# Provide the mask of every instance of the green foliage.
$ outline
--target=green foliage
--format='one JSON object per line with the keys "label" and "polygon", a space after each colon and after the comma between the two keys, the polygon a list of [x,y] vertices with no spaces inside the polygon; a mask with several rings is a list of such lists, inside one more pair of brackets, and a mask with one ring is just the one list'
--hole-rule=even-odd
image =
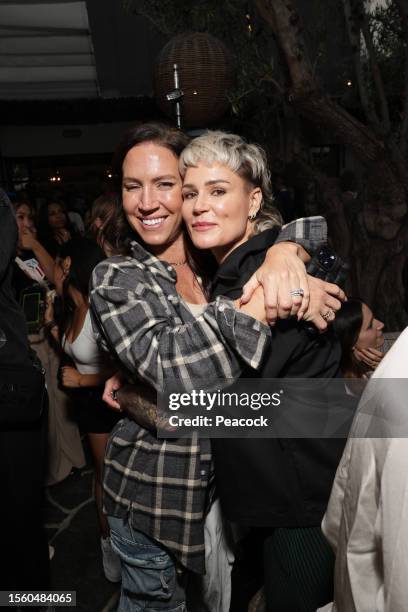
{"label": "green foliage", "polygon": [[[235,82],[228,94],[231,103],[233,127],[260,141],[274,141],[285,132],[280,125],[281,116],[287,112],[288,83],[286,63],[281,61],[281,54],[270,27],[257,13],[254,0],[122,0],[126,9],[146,17],[161,31],[170,37],[184,31],[206,31],[219,38],[229,47],[235,58]],[[302,36],[306,46],[296,48],[299,58],[308,56],[312,64],[314,73],[320,80],[325,91],[347,106],[348,110],[362,118],[361,104],[353,70],[352,51],[345,29],[343,0],[296,0],[291,3],[293,26]],[[389,0],[388,5],[380,5],[371,12],[369,0],[350,0],[353,24],[357,38],[363,40],[362,29],[366,26],[374,45],[375,59],[381,71],[384,89],[388,104],[393,129],[396,130],[401,113],[405,74],[405,42],[407,33],[403,31],[400,15],[395,0]],[[373,56],[365,52],[363,42],[360,50],[365,87],[371,107],[379,109],[378,92],[373,82],[372,65]]]}

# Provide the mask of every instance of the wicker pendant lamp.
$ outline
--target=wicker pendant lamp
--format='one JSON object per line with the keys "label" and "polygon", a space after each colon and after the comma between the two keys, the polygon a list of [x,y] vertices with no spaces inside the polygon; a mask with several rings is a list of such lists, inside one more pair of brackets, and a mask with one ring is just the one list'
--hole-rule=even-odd
{"label": "wicker pendant lamp", "polygon": [[181,103],[182,126],[190,128],[207,127],[223,116],[229,105],[227,94],[228,90],[232,83],[232,63],[230,53],[222,42],[208,33],[193,32],[180,34],[171,39],[160,52],[155,69],[155,83],[156,101],[160,109],[168,116],[174,120],[175,116],[174,103],[167,100],[166,95],[174,89],[174,63],[178,66],[180,85],[183,95]]}

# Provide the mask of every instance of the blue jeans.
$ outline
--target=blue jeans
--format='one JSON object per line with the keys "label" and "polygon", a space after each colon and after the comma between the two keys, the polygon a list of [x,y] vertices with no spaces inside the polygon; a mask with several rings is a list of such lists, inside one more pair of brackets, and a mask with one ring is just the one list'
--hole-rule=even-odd
{"label": "blue jeans", "polygon": [[185,595],[185,576],[177,572],[175,562],[163,546],[140,531],[134,529],[127,517],[123,519],[109,516],[110,533],[112,548],[119,555],[122,566],[122,581],[121,596],[117,612],[186,612]]}

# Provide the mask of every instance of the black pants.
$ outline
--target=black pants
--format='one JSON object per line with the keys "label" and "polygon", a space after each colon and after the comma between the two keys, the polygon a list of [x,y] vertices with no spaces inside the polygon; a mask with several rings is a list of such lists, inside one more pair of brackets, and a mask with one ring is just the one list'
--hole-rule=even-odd
{"label": "black pants", "polygon": [[237,556],[232,575],[232,591],[231,612],[247,612],[249,603],[253,595],[264,585],[267,612],[313,612],[333,599],[334,554],[324,537],[319,526],[302,528],[252,529],[241,545],[241,550],[237,552]]}
{"label": "black pants", "polygon": [[[38,421],[25,427],[21,425],[17,428],[0,428],[0,484],[1,490],[0,513],[1,538],[0,551],[0,590],[49,590],[50,586],[48,546],[46,534],[42,525],[43,519],[42,515],[47,435],[47,409],[45,409]],[[47,402],[46,393],[42,401]]]}
{"label": "black pants", "polygon": [[333,600],[334,555],[319,526],[315,527],[284,529],[276,529],[272,535],[265,540],[264,552],[265,594],[268,612],[312,612]]}

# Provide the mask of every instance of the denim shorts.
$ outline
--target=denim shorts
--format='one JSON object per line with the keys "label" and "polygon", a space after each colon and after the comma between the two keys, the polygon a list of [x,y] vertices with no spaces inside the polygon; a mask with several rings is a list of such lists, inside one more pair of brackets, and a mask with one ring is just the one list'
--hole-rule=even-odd
{"label": "denim shorts", "polygon": [[174,560],[160,543],[152,539],[139,530],[133,528],[129,519],[109,516],[110,533],[112,548],[120,557],[122,568],[122,582],[120,602],[117,612],[185,612],[187,608],[185,602],[185,576],[177,571]]}

